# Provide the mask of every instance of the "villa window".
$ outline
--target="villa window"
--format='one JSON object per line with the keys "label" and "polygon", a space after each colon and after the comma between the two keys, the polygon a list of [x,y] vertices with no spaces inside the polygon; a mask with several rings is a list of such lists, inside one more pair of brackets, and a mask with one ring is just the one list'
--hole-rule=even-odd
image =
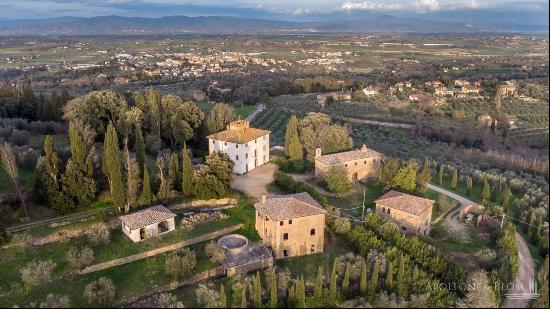
{"label": "villa window", "polygon": [[388,214],[390,214],[390,210],[392,209],[388,208],[387,213]]}
{"label": "villa window", "polygon": [[288,257],[289,253],[288,255],[288,250],[284,250],[283,253],[284,257]]}
{"label": "villa window", "polygon": [[292,223],[292,220],[289,220],[289,225],[293,224]]}
{"label": "villa window", "polygon": [[385,207],[382,207],[382,212],[385,213]]}
{"label": "villa window", "polygon": [[367,161],[365,159],[364,164],[367,164]]}
{"label": "villa window", "polygon": [[236,144],[236,148],[240,147],[238,146],[240,145]]}
{"label": "villa window", "polygon": [[407,228],[403,226],[401,227],[402,231],[407,231]]}
{"label": "villa window", "polygon": [[284,221],[280,221],[280,226],[283,226],[284,225]]}
{"label": "villa window", "polygon": [[240,160],[239,159],[239,156],[237,154],[236,156],[236,161]]}
{"label": "villa window", "polygon": [[317,235],[316,234],[316,230],[315,229],[311,229],[310,231],[310,235],[313,236]]}
{"label": "villa window", "polygon": [[284,233],[283,235],[283,239],[284,241],[288,240],[288,237],[289,239],[288,233]]}

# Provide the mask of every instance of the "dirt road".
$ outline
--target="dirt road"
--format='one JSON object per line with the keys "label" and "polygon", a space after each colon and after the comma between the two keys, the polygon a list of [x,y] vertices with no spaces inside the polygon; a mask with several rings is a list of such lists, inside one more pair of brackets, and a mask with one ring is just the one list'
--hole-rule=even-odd
{"label": "dirt road", "polygon": [[[515,290],[509,292],[509,293],[530,295],[529,285],[535,277],[535,265],[527,244],[524,238],[520,234],[516,232],[516,238],[518,242],[518,260],[519,268],[514,283]],[[447,217],[455,217],[461,209],[467,206],[476,203],[462,196],[431,184],[428,184],[428,188],[452,198],[456,200],[461,204],[460,208]],[[521,298],[506,298],[503,304],[502,308],[528,308],[530,305],[530,300],[526,297],[525,299],[520,297]]]}

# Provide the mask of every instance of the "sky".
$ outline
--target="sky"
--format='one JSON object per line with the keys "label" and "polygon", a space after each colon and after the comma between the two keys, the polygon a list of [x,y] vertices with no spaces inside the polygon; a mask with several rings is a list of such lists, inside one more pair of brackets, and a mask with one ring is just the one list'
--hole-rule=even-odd
{"label": "sky", "polygon": [[205,0],[201,1],[179,0],[19,0],[0,0],[0,18],[7,19],[31,19],[67,16],[86,17],[113,15],[141,17],[157,17],[173,15],[197,16],[202,15],[227,15],[245,17],[296,20],[305,20],[353,16],[365,16],[369,14],[383,14],[409,16],[446,16],[450,14],[457,16],[475,12],[483,12],[487,14],[494,12],[509,12],[510,16],[526,14],[527,19],[532,18],[527,14],[536,13],[545,18],[548,25],[548,0],[393,0],[371,0],[367,1],[357,0]]}

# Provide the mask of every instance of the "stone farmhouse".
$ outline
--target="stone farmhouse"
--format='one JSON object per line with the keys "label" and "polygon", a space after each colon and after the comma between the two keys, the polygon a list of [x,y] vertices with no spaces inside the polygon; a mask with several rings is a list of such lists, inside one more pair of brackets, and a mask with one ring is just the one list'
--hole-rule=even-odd
{"label": "stone farmhouse", "polygon": [[382,160],[382,154],[363,145],[361,149],[325,155],[323,156],[320,148],[316,149],[315,162],[315,177],[324,177],[333,167],[343,167],[348,173],[349,178],[354,181],[355,181],[377,177],[380,169],[380,164]]}
{"label": "stone farmhouse", "polygon": [[243,120],[237,120],[229,124],[226,130],[207,136],[210,154],[214,152],[221,152],[227,154],[235,164],[233,171],[238,174],[244,174],[270,161],[269,151],[270,147],[269,142],[270,131],[250,127],[249,121]]}
{"label": "stone farmhouse", "polygon": [[167,233],[171,231],[175,230],[175,219],[176,215],[165,207],[161,205],[157,205],[149,208],[138,211],[137,212],[119,217],[121,224],[123,233],[127,235],[133,242],[139,242],[149,238]]}
{"label": "stone farmhouse", "polygon": [[306,192],[284,195],[269,197],[263,196],[254,206],[256,210],[256,221],[255,226],[264,244],[271,247],[276,259],[324,252],[324,244],[325,218],[326,212],[320,204],[316,201]]}
{"label": "stone farmhouse", "polygon": [[435,201],[392,190],[383,195],[375,201],[376,207],[376,213],[395,223],[403,233],[427,236],[430,231],[430,227],[433,205]]}

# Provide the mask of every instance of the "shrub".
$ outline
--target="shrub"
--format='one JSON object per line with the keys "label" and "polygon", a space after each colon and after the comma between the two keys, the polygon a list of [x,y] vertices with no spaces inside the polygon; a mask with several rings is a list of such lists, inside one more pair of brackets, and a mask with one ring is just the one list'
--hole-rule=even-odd
{"label": "shrub", "polygon": [[169,275],[175,278],[179,278],[187,276],[191,274],[197,263],[197,258],[195,252],[187,248],[185,248],[176,253],[173,254],[166,259],[165,266],[165,272]]}
{"label": "shrub", "polygon": [[275,161],[281,171],[287,173],[305,173],[311,171],[312,171],[314,166],[312,162],[305,160],[291,160],[283,158],[280,158]]}
{"label": "shrub", "polygon": [[216,291],[209,285],[204,284],[200,284],[195,291],[197,302],[205,308],[215,308],[219,306],[220,298],[220,294]]}
{"label": "shrub", "polygon": [[50,260],[44,261],[37,260],[33,260],[24,268],[20,270],[22,281],[27,284],[31,286],[38,286],[43,285],[50,281],[51,281],[53,271],[57,265]]}
{"label": "shrub", "polygon": [[91,304],[95,304],[105,306],[111,304],[114,300],[116,293],[116,288],[113,283],[110,279],[105,277],[101,277],[101,278],[86,285],[84,290],[83,295],[87,302]]}
{"label": "shrub", "polygon": [[94,258],[93,250],[89,247],[85,247],[79,250],[75,247],[71,247],[65,255],[65,258],[70,265],[72,269],[81,269],[89,265],[93,262]]}
{"label": "shrub", "polygon": [[222,264],[225,260],[225,254],[223,250],[219,247],[215,241],[210,241],[205,247],[204,251],[206,256],[210,258],[214,263]]}
{"label": "shrub", "polygon": [[158,298],[155,308],[184,308],[184,307],[183,303],[177,300],[177,297],[171,294],[167,293],[163,293],[159,295],[158,294]]}
{"label": "shrub", "polygon": [[334,193],[338,196],[341,196],[349,192],[353,188],[353,184],[348,177],[347,171],[343,168],[339,167],[334,167],[329,171],[325,177],[325,182],[328,190]]}
{"label": "shrub", "polygon": [[94,227],[87,233],[88,239],[93,245],[106,245],[110,243],[110,232],[107,226],[103,224],[101,224]]}
{"label": "shrub", "polygon": [[280,188],[290,193],[306,192],[312,196],[316,201],[323,205],[328,205],[328,201],[327,198],[318,193],[311,185],[305,183],[300,181],[296,181],[290,176],[284,173],[279,171],[275,171],[274,176],[274,184]]}
{"label": "shrub", "polygon": [[64,296],[52,294],[48,294],[43,302],[41,302],[39,307],[42,308],[70,308],[71,306],[71,302],[69,297],[68,296]]}

